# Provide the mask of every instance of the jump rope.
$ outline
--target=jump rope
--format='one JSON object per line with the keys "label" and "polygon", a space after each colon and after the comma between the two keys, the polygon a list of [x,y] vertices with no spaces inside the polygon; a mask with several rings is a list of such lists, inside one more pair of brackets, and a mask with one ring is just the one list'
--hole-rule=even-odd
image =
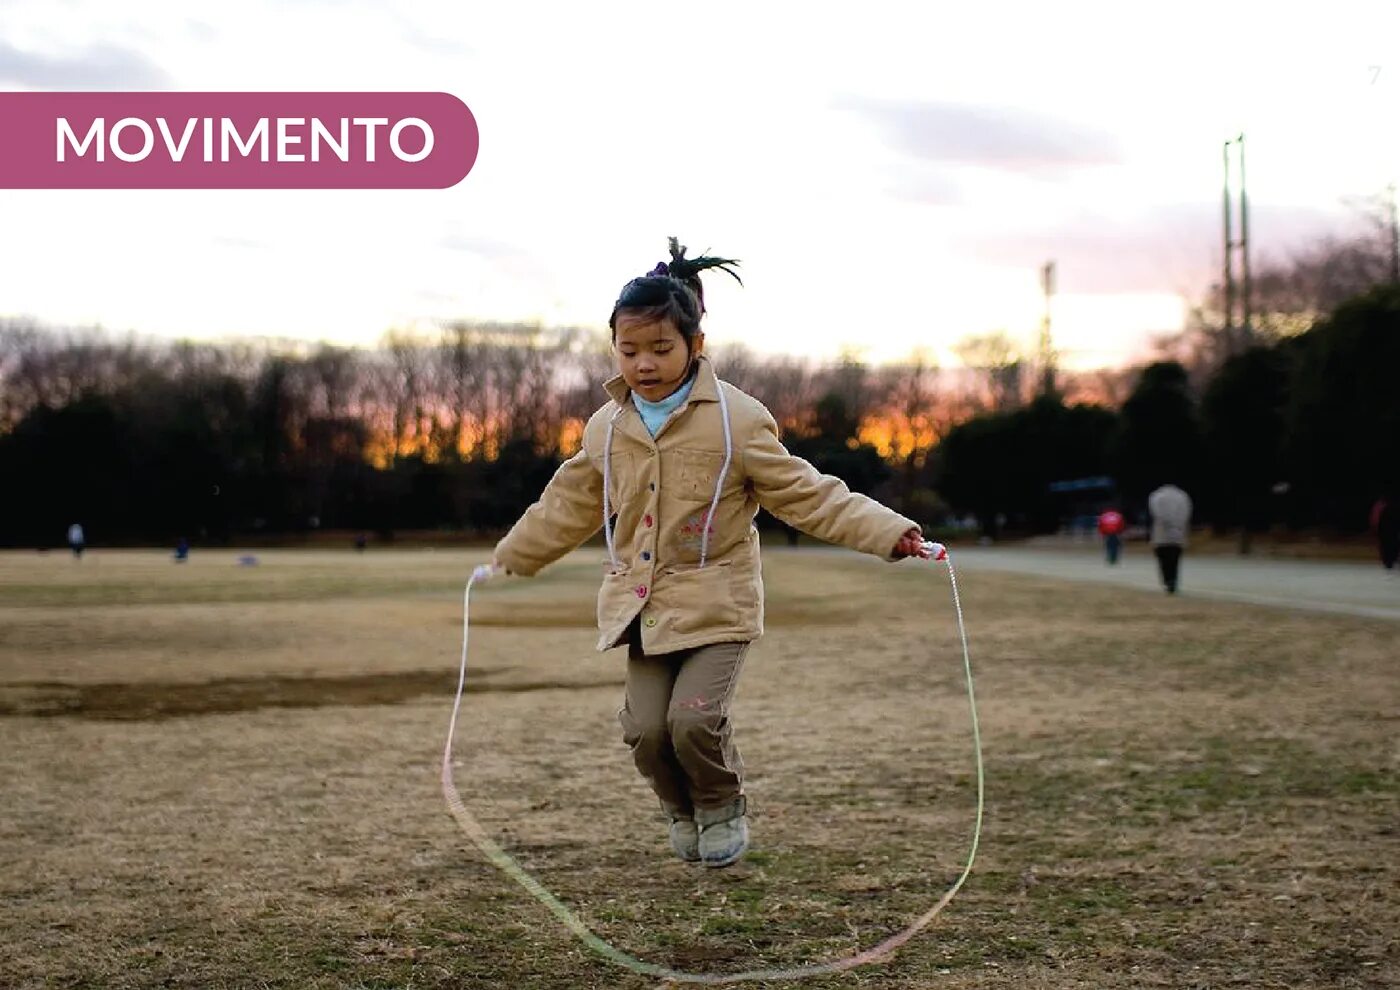
{"label": "jump rope", "polygon": [[[922,546],[930,561],[947,564],[962,653],[973,739],[976,770],[976,812],[968,858],[958,878],[936,902],[901,931],[870,948],[831,961],[784,969],[760,969],[726,974],[686,973],[643,960],[623,951],[596,934],[582,919],[499,846],[464,804],[454,782],[452,770],[453,739],[466,679],[472,588],[503,573],[487,564],[475,568],[464,591],[462,645],[459,677],[441,765],[441,788],[449,809],[460,828],[486,858],[523,887],[586,946],[609,961],[634,972],[670,983],[717,985],[743,982],[793,980],[837,973],[885,959],[930,924],[954,898],[970,875],[980,839],[984,805],[984,769],[971,664],[955,570],[946,546],[927,540]],[[723,384],[717,389],[724,423],[725,458],[706,522],[702,527],[701,567],[706,564],[710,526],[731,460],[731,437]],[[617,567],[608,497],[610,452],[615,419],[627,408],[621,404],[609,422],[604,452],[604,526],[610,560]]]}

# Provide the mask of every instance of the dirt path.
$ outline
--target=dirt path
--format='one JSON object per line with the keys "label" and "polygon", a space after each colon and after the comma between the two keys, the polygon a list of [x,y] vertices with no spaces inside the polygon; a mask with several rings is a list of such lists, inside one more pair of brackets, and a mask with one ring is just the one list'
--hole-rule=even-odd
{"label": "dirt path", "polygon": [[[1376,563],[1313,561],[1257,557],[1246,558],[1193,555],[1188,552],[1182,564],[1181,595],[1285,608],[1400,620],[1400,573],[1389,577]],[[1108,567],[1096,545],[1085,544],[1082,548],[1002,547],[954,547],[956,565],[967,570],[996,570],[1065,580],[1120,585],[1127,588],[1162,593],[1153,557],[1144,545],[1133,545],[1115,567]]]}

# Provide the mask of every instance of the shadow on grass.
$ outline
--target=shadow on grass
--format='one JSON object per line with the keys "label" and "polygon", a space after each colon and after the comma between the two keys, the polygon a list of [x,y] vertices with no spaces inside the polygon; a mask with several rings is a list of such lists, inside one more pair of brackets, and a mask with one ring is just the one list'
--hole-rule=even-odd
{"label": "shadow on grass", "polygon": [[[454,693],[458,674],[448,669],[329,677],[289,677],[229,678],[200,683],[157,682],[73,684],[31,681],[0,684],[0,716],[58,717],[65,716],[101,720],[156,720],[175,717],[251,711],[268,708],[308,708],[397,704],[421,697]],[[568,682],[551,680],[482,683],[498,670],[475,667],[465,687],[466,693],[511,693],[620,687],[621,678]]]}

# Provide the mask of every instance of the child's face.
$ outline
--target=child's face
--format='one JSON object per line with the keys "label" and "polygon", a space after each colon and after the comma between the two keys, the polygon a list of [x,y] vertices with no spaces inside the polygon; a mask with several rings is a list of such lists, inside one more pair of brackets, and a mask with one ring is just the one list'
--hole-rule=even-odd
{"label": "child's face", "polygon": [[623,313],[616,321],[614,344],[620,371],[629,388],[648,401],[660,401],[675,392],[684,382],[692,357],[699,354],[703,345],[703,334],[698,333],[692,338],[690,347],[671,321],[646,321]]}

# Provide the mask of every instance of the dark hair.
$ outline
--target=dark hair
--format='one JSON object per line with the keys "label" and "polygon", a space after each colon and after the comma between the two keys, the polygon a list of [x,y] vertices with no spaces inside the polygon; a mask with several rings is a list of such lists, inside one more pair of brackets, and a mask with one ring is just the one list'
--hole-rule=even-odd
{"label": "dark hair", "polygon": [[716,268],[732,276],[742,285],[742,281],[732,267],[738,264],[737,260],[702,255],[694,258],[685,258],[686,247],[679,244],[677,237],[670,237],[668,241],[671,261],[658,263],[647,275],[632,279],[621,290],[609,320],[609,326],[615,336],[617,318],[622,313],[636,316],[649,322],[669,320],[675,325],[689,347],[690,341],[699,330],[701,318],[705,311],[700,271]]}

